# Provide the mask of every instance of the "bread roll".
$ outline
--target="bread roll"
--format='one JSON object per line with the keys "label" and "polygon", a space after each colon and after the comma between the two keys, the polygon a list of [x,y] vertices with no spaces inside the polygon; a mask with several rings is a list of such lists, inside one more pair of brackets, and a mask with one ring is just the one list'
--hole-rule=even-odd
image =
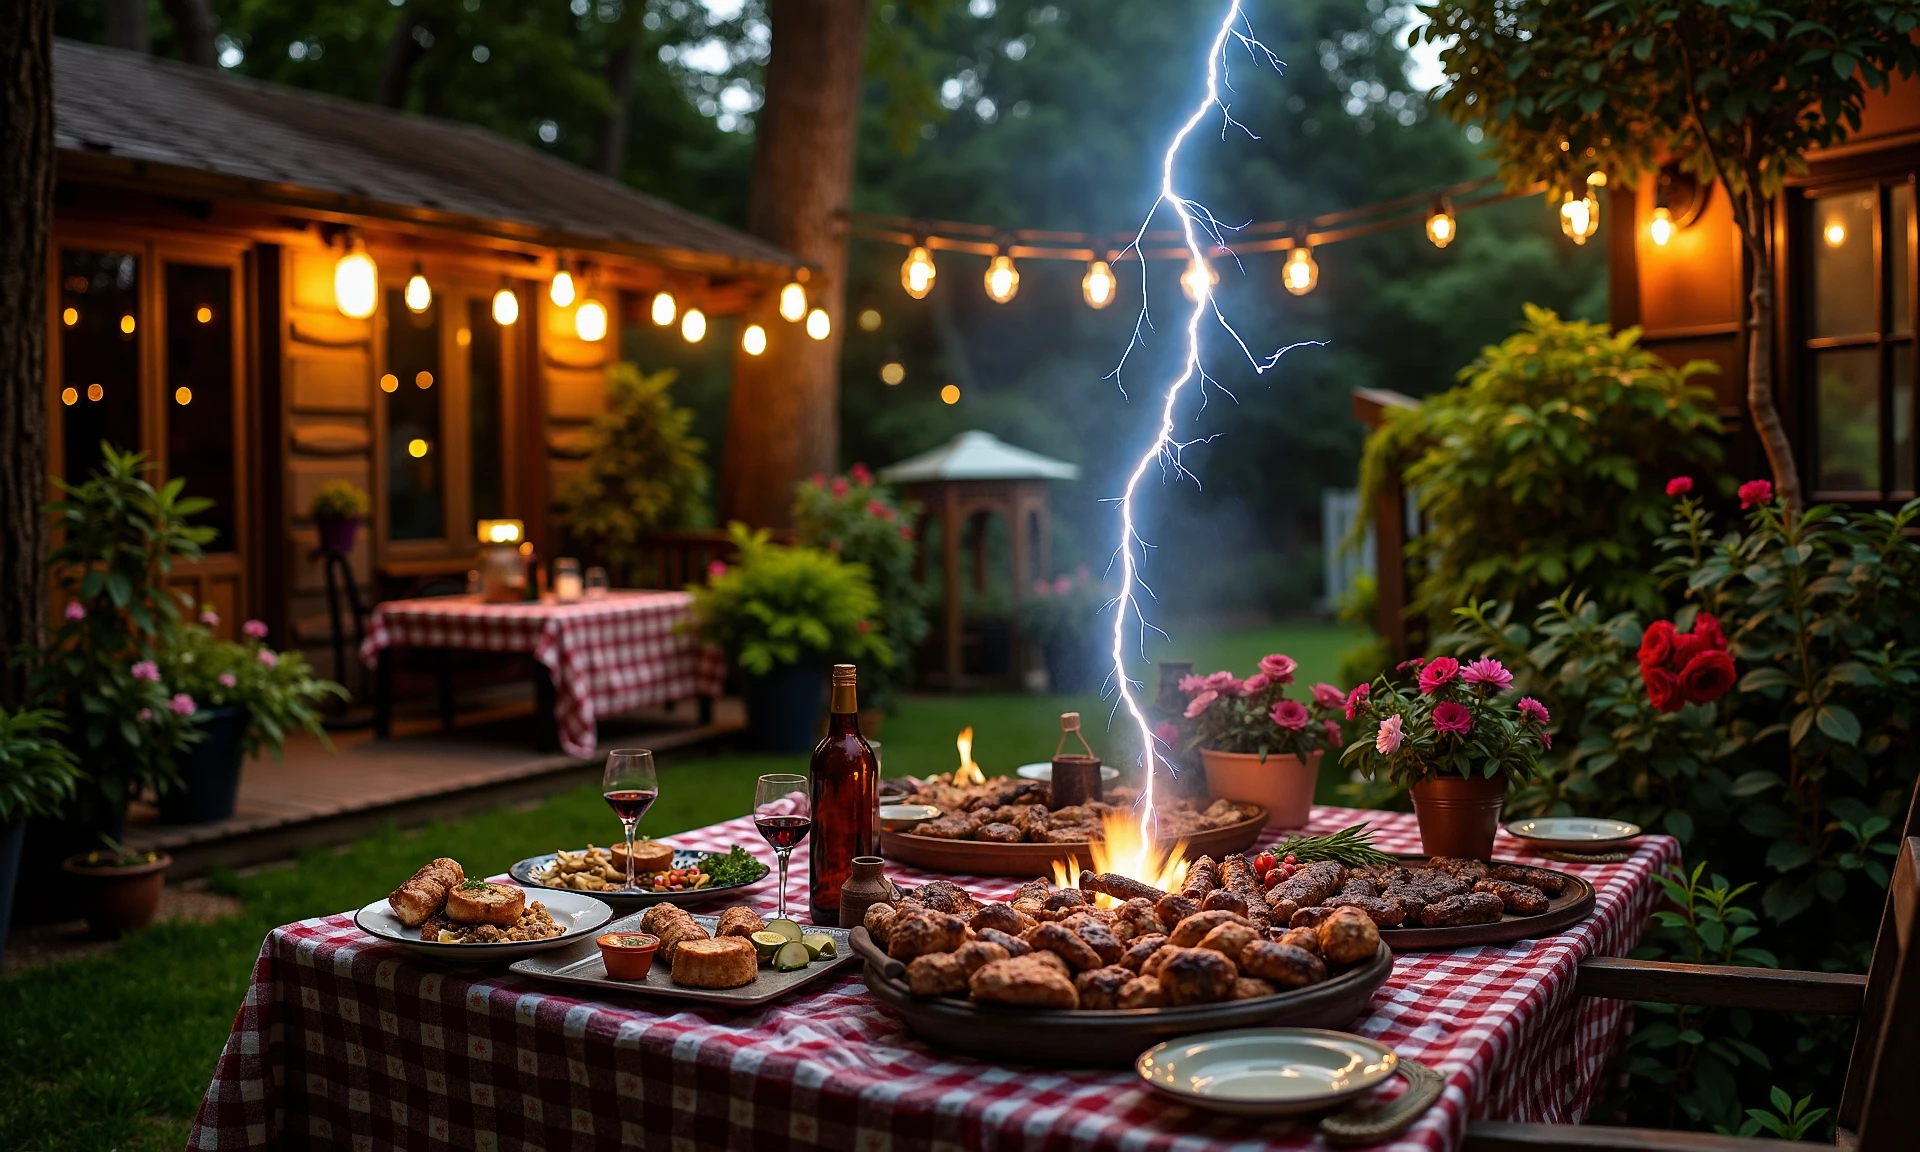
{"label": "bread roll", "polygon": [[[648,840],[635,842],[633,855],[635,875],[666,871],[672,868],[674,849],[670,844]],[[624,876],[627,856],[626,846],[622,843],[611,846],[610,851],[613,867]]]}
{"label": "bread roll", "polygon": [[715,937],[727,937],[731,936],[748,937],[766,928],[765,922],[750,908],[745,906],[735,906],[724,910],[718,917],[714,933]]}
{"label": "bread roll", "polygon": [[450,858],[437,858],[421,868],[389,896],[389,903],[396,917],[407,927],[417,927],[443,908],[450,889],[457,888],[465,879],[464,870],[458,862]]}
{"label": "bread roll", "polygon": [[517,886],[467,882],[453,888],[446,894],[445,913],[448,919],[457,923],[489,924],[501,927],[511,927],[519,920],[525,908],[525,892]]}
{"label": "bread roll", "polygon": [[732,936],[713,939],[683,940],[673,952],[670,975],[673,982],[686,987],[717,989],[738,987],[753,982],[757,975],[758,955],[751,941],[743,937]]}

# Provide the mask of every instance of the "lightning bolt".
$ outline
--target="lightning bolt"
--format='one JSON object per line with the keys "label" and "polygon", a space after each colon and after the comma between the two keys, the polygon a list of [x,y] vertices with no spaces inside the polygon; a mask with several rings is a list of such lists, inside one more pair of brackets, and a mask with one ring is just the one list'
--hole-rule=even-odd
{"label": "lightning bolt", "polygon": [[[1137,693],[1144,683],[1129,681],[1124,664],[1129,629],[1137,621],[1143,642],[1149,627],[1139,596],[1152,594],[1138,568],[1148,546],[1138,533],[1133,502],[1142,481],[1156,464],[1175,476],[1191,475],[1180,462],[1183,450],[1201,441],[1180,442],[1174,438],[1175,414],[1180,396],[1189,384],[1199,380],[1203,396],[1207,383],[1220,387],[1203,368],[1201,330],[1209,314],[1227,333],[1258,374],[1270,370],[1293,344],[1263,359],[1256,356],[1220,310],[1207,277],[1198,277],[1185,327],[1186,349],[1180,372],[1165,388],[1156,436],[1133,468],[1118,502],[1122,533],[1117,551],[1122,585],[1111,606],[1115,609],[1111,657],[1119,701],[1139,729],[1148,776],[1139,815],[1143,839],[1152,844],[1156,739]],[[1231,0],[1210,42],[1204,96],[1173,136],[1163,156],[1159,194],[1128,248],[1141,256],[1142,306],[1132,337],[1112,375],[1116,381],[1150,321],[1146,299],[1146,261],[1142,247],[1150,221],[1164,204],[1176,212],[1191,262],[1204,261],[1202,236],[1224,249],[1228,229],[1206,206],[1178,191],[1175,175],[1176,162],[1186,141],[1217,108],[1223,139],[1230,126],[1258,138],[1234,117],[1221,92],[1232,88],[1227,75],[1227,53],[1234,45],[1245,49],[1256,62],[1283,71],[1283,61],[1253,37],[1239,0]]]}

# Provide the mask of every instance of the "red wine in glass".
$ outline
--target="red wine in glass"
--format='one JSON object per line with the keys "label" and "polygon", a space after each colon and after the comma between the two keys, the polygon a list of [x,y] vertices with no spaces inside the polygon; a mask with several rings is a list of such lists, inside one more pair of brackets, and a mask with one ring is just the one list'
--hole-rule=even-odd
{"label": "red wine in glass", "polygon": [[603,776],[603,796],[618,817],[623,829],[626,851],[625,888],[632,889],[635,885],[634,845],[636,825],[658,796],[658,787],[652,753],[643,749],[615,749],[610,752]]}
{"label": "red wine in glass", "polygon": [[785,919],[787,879],[790,853],[809,833],[812,827],[812,809],[806,777],[788,774],[768,774],[758,778],[755,791],[754,816],[756,827],[775,850],[779,869],[778,915]]}
{"label": "red wine in glass", "polygon": [[638,822],[650,807],[657,797],[657,790],[624,789],[604,793],[604,798],[622,822]]}
{"label": "red wine in glass", "polygon": [[811,829],[812,821],[809,816],[780,816],[757,817],[755,823],[761,834],[776,851],[788,851],[805,839]]}

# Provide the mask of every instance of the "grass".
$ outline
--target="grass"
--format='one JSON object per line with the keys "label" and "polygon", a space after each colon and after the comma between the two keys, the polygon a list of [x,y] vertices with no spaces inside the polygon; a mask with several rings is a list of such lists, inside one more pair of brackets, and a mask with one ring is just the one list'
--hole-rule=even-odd
{"label": "grass", "polygon": [[[450,855],[482,873],[503,872],[514,860],[605,834],[611,820],[596,787],[582,787],[526,809],[503,810],[411,831],[390,828],[338,850],[309,851],[287,866],[213,878],[212,886],[241,900],[242,911],[212,923],[167,922],[127,938],[108,956],[56,963],[0,983],[0,1148],[27,1150],[178,1149],[210,1078],[265,934],[278,924],[358,907],[436,855]],[[965,724],[976,728],[976,758],[990,773],[1005,773],[1023,761],[1047,759],[1058,740],[1058,713],[1077,707],[1088,717],[1088,739],[1113,762],[1124,741],[1105,727],[1108,704],[1089,698],[995,694],[909,699],[882,727],[883,756],[888,774],[947,770],[954,762],[953,736]],[[664,765],[659,800],[646,818],[645,830],[662,837],[738,815],[749,807],[755,778],[764,772],[804,770],[805,757],[725,755]],[[1183,646],[1202,671],[1225,666],[1245,674],[1266,651],[1285,650],[1300,660],[1303,682],[1330,677],[1339,651],[1353,641],[1350,631],[1335,625],[1295,624],[1204,635]]]}

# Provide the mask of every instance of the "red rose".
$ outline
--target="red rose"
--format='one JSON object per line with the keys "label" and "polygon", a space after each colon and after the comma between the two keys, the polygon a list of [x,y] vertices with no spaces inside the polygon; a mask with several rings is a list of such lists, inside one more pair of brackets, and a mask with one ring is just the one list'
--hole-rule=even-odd
{"label": "red rose", "polygon": [[1675,671],[1684,669],[1695,656],[1712,648],[1707,637],[1699,634],[1677,634],[1673,641],[1671,657],[1668,666]]}
{"label": "red rose", "polygon": [[1657,667],[1667,664],[1672,654],[1675,631],[1670,621],[1660,620],[1650,625],[1644,632],[1637,659],[1643,667]]}
{"label": "red rose", "polygon": [[1643,666],[1642,673],[1650,702],[1661,712],[1677,712],[1685,705],[1685,698],[1681,690],[1678,678],[1663,668],[1652,666]]}
{"label": "red rose", "polygon": [[1725,651],[1707,650],[1693,657],[1679,674],[1678,684],[1687,701],[1693,703],[1707,703],[1718,700],[1731,689],[1736,679],[1736,669],[1732,659]]}
{"label": "red rose", "polygon": [[1705,638],[1710,648],[1724,652],[1728,646],[1724,632],[1717,618],[1708,613],[1702,612],[1697,615],[1693,626],[1692,634]]}
{"label": "red rose", "polygon": [[1693,486],[1693,480],[1687,476],[1677,476],[1668,481],[1665,491],[1669,497],[1677,497],[1682,496],[1690,492]]}
{"label": "red rose", "polygon": [[1771,502],[1774,495],[1773,486],[1769,480],[1757,479],[1746,482],[1738,487],[1738,496],[1743,510]]}

